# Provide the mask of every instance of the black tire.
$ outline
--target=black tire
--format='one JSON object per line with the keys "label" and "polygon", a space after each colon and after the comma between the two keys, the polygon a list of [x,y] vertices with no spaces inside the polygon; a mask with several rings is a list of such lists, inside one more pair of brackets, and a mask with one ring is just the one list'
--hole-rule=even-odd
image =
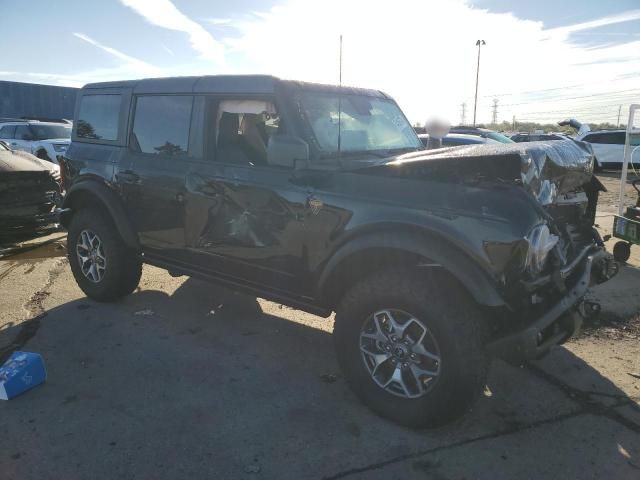
{"label": "black tire", "polygon": [[621,263],[626,263],[630,256],[631,250],[631,246],[628,242],[624,241],[618,241],[613,248],[613,255],[615,260]]}
{"label": "black tire", "polygon": [[[118,232],[110,217],[99,209],[88,208],[80,210],[72,217],[68,231],[67,242],[67,254],[73,274],[78,285],[87,296],[98,301],[105,302],[114,301],[132,293],[138,286],[142,270],[142,264],[135,252],[127,247]],[[76,250],[82,231],[89,231],[95,233],[100,239],[106,264],[102,278],[98,281],[91,281],[83,272]]]}
{"label": "black tire", "polygon": [[[447,278],[428,278],[424,272],[418,274],[406,269],[391,269],[376,273],[354,285],[341,300],[335,319],[334,336],[338,360],[347,381],[356,394],[368,407],[381,416],[411,428],[435,427],[446,423],[464,414],[483,390],[491,361],[485,351],[486,325],[479,309],[464,289],[455,280]],[[424,323],[439,346],[441,369],[436,381],[426,394],[417,398],[400,397],[382,388],[372,378],[360,352],[360,333],[363,326],[374,313],[382,309],[398,309],[410,313]]]}
{"label": "black tire", "polygon": [[36,157],[40,159],[45,161],[52,162],[51,158],[49,156],[46,151],[41,149],[36,153]]}

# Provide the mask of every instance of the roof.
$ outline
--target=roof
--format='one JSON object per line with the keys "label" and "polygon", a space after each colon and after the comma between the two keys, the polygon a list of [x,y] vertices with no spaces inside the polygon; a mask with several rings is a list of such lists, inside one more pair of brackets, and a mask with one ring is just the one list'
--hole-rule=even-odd
{"label": "roof", "polygon": [[131,88],[134,93],[260,93],[268,94],[274,92],[277,84],[293,90],[308,90],[349,93],[380,97],[388,97],[385,93],[376,90],[348,87],[344,87],[289,80],[282,80],[276,77],[268,75],[213,75],[207,76],[173,77],[91,83],[84,86],[82,90],[94,89]]}

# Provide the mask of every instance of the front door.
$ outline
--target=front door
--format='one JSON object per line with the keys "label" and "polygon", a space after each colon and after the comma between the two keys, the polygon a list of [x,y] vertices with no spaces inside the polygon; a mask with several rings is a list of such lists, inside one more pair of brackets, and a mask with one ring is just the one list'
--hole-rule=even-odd
{"label": "front door", "polygon": [[270,290],[305,295],[310,290],[305,278],[305,216],[307,212],[308,189],[291,182],[293,171],[291,167],[267,164],[266,148],[270,136],[278,133],[280,120],[273,103],[263,99],[217,99],[211,109],[208,136],[215,152],[212,161],[198,170],[190,172],[187,179],[189,212],[187,234],[191,248],[199,253],[202,265],[206,264],[215,269],[217,274],[255,284]]}

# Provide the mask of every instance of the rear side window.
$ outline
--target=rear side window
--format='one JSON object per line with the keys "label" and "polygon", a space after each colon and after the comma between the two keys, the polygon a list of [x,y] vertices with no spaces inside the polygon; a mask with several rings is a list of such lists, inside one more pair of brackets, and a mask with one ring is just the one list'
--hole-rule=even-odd
{"label": "rear side window", "polygon": [[14,139],[14,138],[16,127],[15,125],[7,125],[0,128],[0,138],[5,139]]}
{"label": "rear side window", "polygon": [[153,96],[138,96],[136,102],[133,128],[130,143],[130,148],[141,153],[158,154],[173,156],[186,155],[188,151],[191,114],[193,102],[193,96],[175,96],[155,95]]}
{"label": "rear side window", "polygon": [[29,141],[33,140],[33,135],[28,125],[18,125],[16,128],[15,134],[15,138],[19,140],[22,140]]}
{"label": "rear side window", "polygon": [[99,94],[97,95],[84,95],[81,99],[80,108],[77,123],[77,128],[76,135],[80,138],[109,141],[115,141],[118,137],[118,129],[121,99],[121,95],[117,94]]}

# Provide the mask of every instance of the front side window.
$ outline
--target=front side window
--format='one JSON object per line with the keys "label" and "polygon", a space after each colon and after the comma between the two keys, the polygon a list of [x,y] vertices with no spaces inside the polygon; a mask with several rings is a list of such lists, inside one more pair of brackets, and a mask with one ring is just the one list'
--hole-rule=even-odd
{"label": "front side window", "polygon": [[189,136],[193,96],[184,96],[155,95],[137,97],[130,146],[132,150],[144,153],[171,156],[179,156],[188,154]]}
{"label": "front side window", "polygon": [[80,138],[108,141],[115,141],[118,137],[119,116],[121,101],[121,95],[117,94],[99,94],[95,95],[86,95],[81,98],[80,108],[77,121],[76,134]]}
{"label": "front side window", "polygon": [[399,107],[390,99],[353,94],[307,92],[300,95],[299,101],[302,112],[311,129],[320,149],[326,154],[335,154],[338,150],[338,136],[340,132],[340,149],[344,152],[367,152],[412,149],[417,149],[421,147],[420,141]]}
{"label": "front side window", "polygon": [[271,137],[282,131],[281,120],[274,105],[271,101],[259,100],[230,99],[221,101],[218,107],[217,121],[216,158],[222,162],[253,166],[258,165],[267,165],[267,147]]}
{"label": "front side window", "polygon": [[71,135],[71,126],[59,125],[45,125],[31,124],[31,131],[33,135],[35,140],[60,139],[69,139]]}

